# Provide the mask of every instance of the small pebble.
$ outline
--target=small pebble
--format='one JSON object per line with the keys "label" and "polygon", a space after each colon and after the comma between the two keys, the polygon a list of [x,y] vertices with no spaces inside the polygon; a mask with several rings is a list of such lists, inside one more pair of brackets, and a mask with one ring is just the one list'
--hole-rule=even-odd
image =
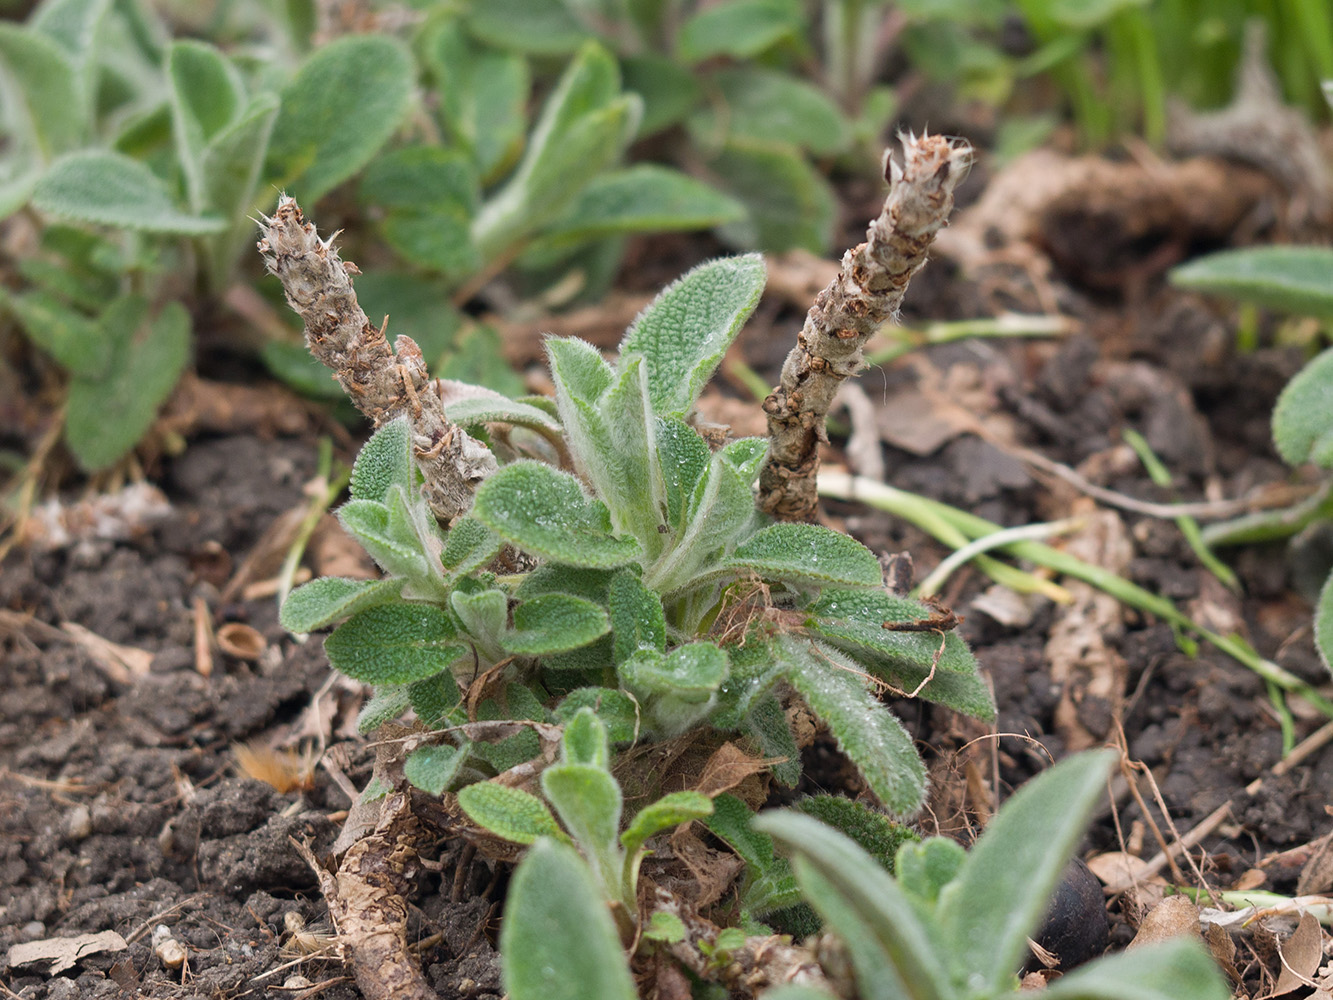
{"label": "small pebble", "polygon": [[91,811],[86,805],[78,804],[67,813],[65,819],[65,830],[67,838],[72,841],[82,841],[91,835],[93,828]]}

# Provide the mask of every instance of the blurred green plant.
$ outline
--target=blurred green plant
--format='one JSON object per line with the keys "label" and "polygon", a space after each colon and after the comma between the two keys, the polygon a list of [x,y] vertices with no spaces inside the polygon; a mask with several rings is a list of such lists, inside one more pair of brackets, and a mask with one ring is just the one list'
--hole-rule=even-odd
{"label": "blurred green plant", "polygon": [[[574,0],[501,0],[473,6],[460,14],[439,13],[434,51],[448,51],[433,64],[453,65],[463,37],[475,49],[477,38],[493,47],[493,63],[572,53],[595,38],[618,58],[626,89],[640,95],[644,109],[633,138],[648,147],[673,129],[679,141],[663,152],[742,204],[745,212],[717,227],[719,235],[732,247],[777,252],[797,247],[824,253],[831,243],[837,206],[823,166],[832,159],[855,154],[861,163],[875,161],[895,106],[891,89],[878,85],[878,25],[885,11],[882,3],[830,2],[824,5],[820,50],[814,49],[811,13],[799,0],[728,0],[713,4],[651,2],[629,4]],[[817,65],[818,83],[806,78],[811,64]]]}
{"label": "blurred green plant", "polygon": [[[746,847],[772,861],[774,845],[791,859],[782,881],[791,883],[790,895],[817,911],[846,954],[858,996],[928,1000],[980,1000],[1021,995],[1016,974],[1032,934],[1103,790],[1114,755],[1106,751],[1077,755],[1053,767],[1018,790],[1001,808],[970,851],[943,836],[900,842],[889,870],[854,840],[813,816],[792,812],[765,812],[745,828]],[[514,874],[501,933],[504,982],[514,1000],[548,1000],[552,997],[629,1000],[637,995],[592,865],[549,833],[539,835]],[[1198,942],[1178,937],[1140,950],[1094,961],[1046,986],[1046,991],[1063,1000],[1097,997],[1112,1000],[1224,1000],[1230,993],[1216,965]],[[688,930],[672,913],[655,911],[640,948],[687,939]],[[836,995],[825,987],[785,985],[760,993],[767,1000],[829,1000]],[[723,961],[747,944],[747,930],[733,927],[722,930],[708,948]]]}
{"label": "blurred green plant", "polygon": [[[970,851],[942,836],[902,845],[897,853],[893,878],[847,837],[809,817],[776,811],[760,816],[754,824],[788,854],[801,890],[845,948],[861,997],[908,997],[917,1000],[973,1000],[1020,995],[1016,975],[1031,936],[1104,788],[1114,754],[1103,751],[1072,756],[1022,786],[999,810]],[[1222,1000],[1231,994],[1212,960],[1199,943],[1179,938],[1090,963],[1051,982],[1042,992],[1058,1000],[1094,997],[1118,1000]],[[821,990],[767,993],[774,1000],[830,996]]]}
{"label": "blurred green plant", "polygon": [[[960,95],[998,107],[1025,107],[1027,118],[1006,118],[1000,125],[1012,141],[1022,129],[1025,144],[1039,138],[1056,121],[1048,115],[1049,98],[1040,95],[1040,83],[1052,82],[1071,113],[1085,144],[1100,147],[1120,135],[1140,134],[1157,145],[1166,137],[1168,99],[1174,97],[1195,108],[1217,107],[1230,100],[1248,21],[1259,19],[1266,28],[1271,61],[1290,100],[1316,119],[1328,113],[1320,97],[1320,80],[1333,77],[1333,12],[1323,0],[1288,0],[1275,4],[1253,0],[1097,0],[1083,3],[1070,0],[908,0],[897,5],[907,20],[902,43],[912,63],[932,79],[955,88]],[[1027,36],[1015,39],[1015,28]]]}
{"label": "blurred green plant", "polygon": [[[1325,321],[1333,320],[1333,248],[1312,246],[1268,246],[1226,251],[1203,257],[1174,269],[1170,278],[1179,286],[1224,296],[1250,305],[1290,314],[1318,316]],[[1280,457],[1291,466],[1310,464],[1326,473],[1333,469],[1333,353],[1332,347],[1315,356],[1292,378],[1279,397],[1272,415],[1273,440]],[[1230,521],[1212,524],[1201,530],[1202,542],[1213,547],[1291,538],[1295,547],[1327,531],[1333,521],[1333,480],[1325,479],[1312,495],[1292,507],[1252,513]],[[1326,667],[1333,671],[1333,571],[1328,571],[1316,600],[1314,628],[1316,646]]]}
{"label": "blurred green plant", "polygon": [[[615,261],[625,233],[706,227],[740,221],[745,212],[737,202],[676,170],[649,164],[619,167],[641,119],[642,101],[622,88],[616,62],[593,42],[579,48],[529,132],[526,111],[531,83],[527,62],[423,30],[411,46],[385,34],[341,37],[299,59],[290,54],[305,31],[300,20],[272,15],[264,26],[271,45],[236,46],[231,56],[205,40],[170,40],[166,22],[136,0],[45,0],[24,24],[0,23],[0,110],[10,138],[0,160],[0,218],[25,209],[43,224],[36,253],[16,262],[23,286],[0,292],[0,302],[29,340],[69,374],[66,441],[81,466],[90,472],[116,463],[144,433],[190,357],[193,312],[228,289],[247,244],[258,191],[280,186],[312,203],[363,171],[362,204],[403,262],[397,270],[367,276],[362,294],[404,304],[405,323],[438,358],[461,324],[448,299],[465,297],[520,255],[548,269],[578,252]],[[270,339],[262,355],[273,371],[302,389],[326,389],[327,374],[314,375],[303,346]],[[424,103],[439,109],[439,127],[416,115],[423,77],[428,85]],[[374,159],[405,128],[418,138]]]}

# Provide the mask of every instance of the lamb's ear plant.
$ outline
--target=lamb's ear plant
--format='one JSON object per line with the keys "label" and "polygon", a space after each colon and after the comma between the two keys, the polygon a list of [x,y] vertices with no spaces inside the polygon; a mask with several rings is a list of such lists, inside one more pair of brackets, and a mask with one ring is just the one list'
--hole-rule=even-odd
{"label": "lamb's ear plant", "polygon": [[[629,328],[614,364],[577,339],[547,341],[555,390],[554,406],[478,393],[448,406],[449,419],[476,432],[507,426],[494,452],[507,463],[483,476],[470,511],[441,528],[414,459],[427,449],[404,417],[386,423],[361,453],[341,521],[389,575],[385,582],[318,580],[292,593],[282,611],[283,624],[299,633],[343,621],[325,643],[334,667],[377,688],[367,722],[383,720],[382,706],[412,706],[427,725],[442,725],[470,679],[496,671],[504,682],[550,693],[545,708],[559,715],[567,698],[607,714],[606,725],[621,734],[632,703],[638,740],[666,739],[707,727],[748,735],[766,756],[785,759],[774,774],[789,785],[799,778],[798,752],[777,698],[780,684],[792,688],[824,722],[885,807],[897,817],[912,816],[923,801],[926,771],[906,730],[866,685],[907,693],[986,719],[994,712],[970,651],[936,610],[886,592],[875,554],[845,535],[808,523],[774,523],[756,510],[754,487],[769,448],[764,439],[740,439],[713,450],[685,418],[763,290],[764,264],[752,256],[707,262],[664,291]],[[313,232],[279,227],[276,217],[265,246],[280,267]],[[491,569],[492,561],[506,545],[537,566],[523,573]]]}
{"label": "lamb's ear plant", "polygon": [[[1314,246],[1267,246],[1220,252],[1194,261],[1173,270],[1172,281],[1180,286],[1229,297],[1251,305],[1297,315],[1310,315],[1333,321],[1333,249]],[[1290,381],[1279,397],[1272,416],[1273,441],[1280,456],[1291,466],[1310,464],[1326,473],[1333,470],[1333,414],[1328,403],[1333,397],[1333,349],[1326,349],[1308,362]],[[1254,513],[1230,521],[1206,526],[1201,535],[1206,545],[1219,546],[1292,538],[1296,541],[1314,532],[1326,531],[1333,518],[1333,478],[1325,478],[1312,495],[1292,507]],[[1315,603],[1314,641],[1325,666],[1333,671],[1333,571],[1328,571]]]}
{"label": "lamb's ear plant", "polygon": [[[803,894],[846,950],[861,997],[924,1000],[976,1000],[1019,995],[1016,973],[1062,871],[1073,852],[1104,785],[1114,754],[1103,751],[1068,758],[1023,786],[1002,806],[970,851],[940,836],[905,844],[898,851],[894,878],[846,836],[808,817],[786,811],[762,814],[754,823],[788,854]],[[1176,937],[1167,942],[1093,962],[1050,983],[1042,993],[1056,1000],[1223,1000],[1231,994],[1213,962],[1198,943]]]}
{"label": "lamb's ear plant", "polygon": [[694,791],[671,792],[639,810],[622,831],[623,794],[611,770],[607,728],[590,707],[582,707],[564,724],[560,761],[542,771],[540,782],[545,801],[553,807],[568,835],[564,833],[541,798],[518,789],[490,782],[473,783],[459,791],[458,804],[475,823],[501,838],[522,844],[532,844],[541,836],[576,845],[603,905],[611,905],[626,944],[633,938],[638,922],[638,875],[650,839],[661,832],[713,814],[710,797]]}
{"label": "lamb's ear plant", "polygon": [[[905,165],[891,164],[892,190],[865,243],[847,254],[840,277],[812,311],[767,409],[773,439],[708,440],[691,422],[697,399],[760,297],[766,272],[757,255],[705,262],[662,292],[630,326],[613,361],[576,338],[546,341],[555,399],[517,398],[428,377],[418,345],[400,335],[392,348],[358,305],[348,269],[289,198],[265,221],[260,250],[306,324],[308,345],[378,428],[356,461],[341,521],[386,573],[382,580],[319,579],[291,593],[280,611],[284,626],[299,633],[335,625],[324,646],[334,667],[376,689],[360,720],[367,731],[412,709],[421,725],[404,746],[406,780],[432,795],[456,789],[472,818],[514,840],[537,838],[531,866],[518,872],[511,914],[558,885],[582,884],[570,899],[613,904],[624,937],[638,914],[637,873],[645,840],[660,829],[712,811],[697,794],[660,798],[620,831],[621,793],[610,771],[614,750],[669,739],[684,747],[739,733],[789,787],[800,778],[800,755],[783,703],[799,697],[825,725],[890,816],[911,817],[924,801],[925,769],[910,736],[875,692],[908,694],[989,720],[994,705],[950,613],[887,592],[876,555],[848,536],[814,524],[780,521],[812,498],[819,432],[836,384],[862,367],[861,345],[893,313],[949,209],[970,150],[936,136],[905,140]],[[543,794],[584,854],[558,846],[564,836],[541,800],[513,789],[541,770]],[[564,725],[562,762],[549,763],[551,723]],[[546,897],[538,908],[553,920],[567,901]],[[720,967],[731,944],[706,941]],[[764,492],[760,472],[783,487]]]}

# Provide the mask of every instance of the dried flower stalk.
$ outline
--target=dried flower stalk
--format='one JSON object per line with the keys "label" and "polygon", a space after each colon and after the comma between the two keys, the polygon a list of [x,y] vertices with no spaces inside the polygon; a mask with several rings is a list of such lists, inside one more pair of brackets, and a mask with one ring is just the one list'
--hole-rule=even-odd
{"label": "dried flower stalk", "polygon": [[424,494],[435,516],[447,525],[471,507],[474,485],[497,467],[492,453],[447,419],[437,381],[429,379],[420,347],[411,338],[398,335],[391,349],[383,328],[373,327],[357,300],[350,277],[358,272],[353,264],[341,260],[330,239],[321,241],[313,224],[305,221],[296,199],[282,196],[273,217],[262,217],[263,238],[257,243],[269,271],[282,280],[288,303],[304,320],[307,346],[315,357],[334,372],[334,376],[354,404],[378,427],[404,414],[410,419],[415,457],[425,479]]}
{"label": "dried flower stalk", "polygon": [[886,177],[891,187],[881,215],[870,224],[866,241],[844,254],[840,274],[819,294],[783,367],[780,384],[762,405],[768,416],[770,455],[760,477],[759,508],[783,521],[813,521],[817,504],[818,445],[826,439],[825,420],[838,386],[864,366],[863,347],[870,336],[897,312],[911,276],[926,262],[929,247],[952,209],[954,189],[965,175],[973,154],[970,146],[938,136],[903,137],[904,161],[902,167],[886,154]]}

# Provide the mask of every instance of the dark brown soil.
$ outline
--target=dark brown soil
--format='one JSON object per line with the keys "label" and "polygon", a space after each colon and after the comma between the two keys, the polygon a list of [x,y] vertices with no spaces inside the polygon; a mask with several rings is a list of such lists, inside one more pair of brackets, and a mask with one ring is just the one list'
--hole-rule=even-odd
{"label": "dark brown soil", "polygon": [[[31,1000],[80,996],[238,997],[291,995],[272,988],[327,983],[322,998],[359,997],[333,953],[317,953],[327,911],[292,839],[328,849],[350,801],[324,768],[314,771],[311,788],[283,793],[238,772],[230,747],[236,742],[297,735],[330,675],[318,638],[300,644],[278,626],[273,598],[221,600],[218,575],[208,569],[220,550],[238,565],[280,514],[302,503],[301,487],[314,473],[314,439],[195,438],[153,477],[170,498],[171,516],[137,539],[10,554],[0,576],[0,658],[0,957],[19,942],[115,930],[127,949],[91,955],[53,977],[37,966],[0,970],[10,991]],[[1132,612],[1120,613],[1101,637],[1124,668],[1119,696],[1088,693],[1095,678],[1081,665],[1067,684],[1075,712],[1057,717],[1061,695],[1044,652],[1061,611],[1048,601],[1033,601],[1027,623],[1004,625],[971,604],[989,583],[969,569],[946,592],[997,694],[1000,738],[963,747],[986,731],[944,712],[898,705],[935,769],[934,822],[958,832],[976,813],[964,788],[969,765],[999,776],[996,801],[1078,741],[1116,741],[1122,728],[1129,758],[1150,767],[1176,829],[1183,833],[1228,800],[1233,812],[1196,854],[1213,883],[1225,886],[1275,853],[1310,842],[1328,830],[1326,804],[1333,801],[1333,745],[1278,778],[1267,773],[1282,757],[1282,733],[1263,681],[1208,645],[1188,656],[1169,627]],[[1303,359],[1299,348],[1236,353],[1228,314],[1166,287],[1159,272],[1109,293],[1055,280],[1059,303],[1083,328],[1063,341],[985,341],[933,349],[925,355],[938,373],[953,373],[1011,427],[1016,441],[1066,465],[1100,468],[1099,485],[1142,499],[1162,501],[1234,496],[1289,476],[1269,445],[1268,419],[1276,394]],[[1226,553],[1242,580],[1244,597],[1233,598],[1201,567],[1171,523],[1123,513],[1130,579],[1197,612],[1228,618],[1262,654],[1317,685],[1328,681],[1310,642],[1309,605],[1282,545]],[[502,878],[478,860],[456,877],[459,844],[439,844],[440,871],[420,879],[412,920],[428,978],[444,998],[500,995],[492,946]],[[926,456],[885,446],[889,482],[1012,526],[1066,515],[1077,494],[1048,478],[1038,481],[1015,455],[975,435],[957,434]],[[879,552],[911,552],[921,577],[947,553],[915,529],[858,505],[829,503],[829,516]],[[943,260],[922,273],[910,294],[907,321],[980,314],[987,298]],[[196,671],[194,603],[201,598],[214,623],[247,622],[268,640],[269,653],[252,663],[217,654],[209,677]],[[83,647],[52,629],[23,624],[20,614],[51,627],[76,622],[105,639],[152,653],[151,670],[128,685],[116,682]],[[770,379],[800,321],[798,310],[773,305],[742,340],[747,359]],[[1177,479],[1173,490],[1155,488],[1136,463],[1103,461],[1127,426],[1141,431]],[[900,366],[864,376],[861,384],[877,404],[921,379],[921,369]],[[168,970],[154,953],[155,933],[185,945],[187,965]],[[1265,889],[1294,891],[1300,863],[1268,865]],[[1088,837],[1089,850],[1118,847],[1109,808]],[[354,741],[344,770],[358,787],[368,776],[368,750]],[[821,781],[845,773],[817,743],[809,760]],[[1141,814],[1132,796],[1120,795],[1118,821],[1126,837]],[[335,699],[337,718],[323,721],[335,741],[345,741],[349,707]],[[1297,740],[1321,725],[1313,714],[1296,718]]]}

